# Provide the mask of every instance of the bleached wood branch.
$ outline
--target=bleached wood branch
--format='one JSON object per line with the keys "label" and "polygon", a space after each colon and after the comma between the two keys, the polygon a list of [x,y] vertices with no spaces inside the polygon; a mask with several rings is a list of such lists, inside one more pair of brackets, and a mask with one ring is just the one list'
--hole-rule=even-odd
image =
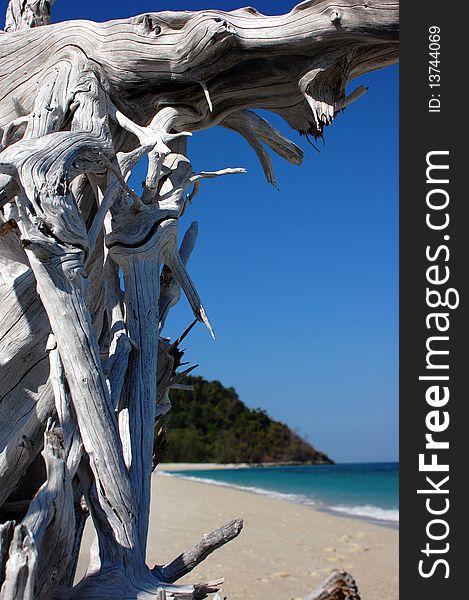
{"label": "bleached wood branch", "polygon": [[247,173],[246,169],[242,168],[227,168],[221,170],[208,172],[204,171],[197,173],[193,174],[190,178],[190,182],[194,183],[203,179],[210,179],[215,178],[226,175],[234,174],[238,174]]}
{"label": "bleached wood branch", "polygon": [[[122,457],[119,451],[120,445],[116,423],[96,344],[90,320],[81,290],[80,272],[81,253],[47,245],[38,241],[27,247],[30,262],[38,283],[38,289],[54,333],[72,397],[76,417],[84,447],[91,459],[91,467],[99,483],[99,493],[100,501],[119,540],[125,546],[134,545],[130,516],[136,510],[134,495]],[[77,347],[83,348],[78,358]],[[74,315],[73,320],[67,315]]]}
{"label": "bleached wood branch", "polygon": [[50,329],[48,320],[35,288],[34,276],[25,264],[27,258],[20,244],[18,228],[7,224],[8,232],[3,225],[0,229],[0,432],[0,507],[25,474],[27,469],[42,448],[44,428],[48,418],[54,411],[54,400],[49,380],[49,370],[45,346]]}
{"label": "bleached wood branch", "polygon": [[205,534],[200,542],[179,556],[170,563],[160,568],[159,569],[162,579],[170,583],[176,581],[194,569],[201,562],[214,551],[224,545],[238,536],[243,527],[243,519],[237,518],[209,534]]}
{"label": "bleached wood branch", "polygon": [[[34,41],[39,44],[48,39],[41,56],[29,58],[28,68],[11,70],[7,63],[2,69],[6,77],[4,87],[7,97],[10,88],[22,102],[28,112],[31,108],[31,100],[26,92],[30,74],[52,61],[58,62],[65,53],[70,38],[77,40],[90,60],[102,66],[112,88],[112,99],[117,109],[137,123],[149,123],[154,115],[154,104],[148,101],[148,87],[158,82],[160,100],[167,106],[187,106],[179,115],[183,128],[185,116],[199,115],[197,127],[204,127],[220,121],[231,112],[254,106],[275,110],[300,132],[319,133],[316,110],[312,114],[298,83],[305,74],[318,70],[319,81],[308,92],[313,101],[325,102],[329,92],[338,101],[345,96],[344,87],[347,79],[397,60],[398,5],[376,1],[371,8],[348,0],[340,6],[340,27],[330,17],[336,6],[303,2],[287,15],[275,16],[252,15],[249,11],[190,13],[166,13],[163,20],[156,13],[114,22],[112,39],[101,45],[97,40],[106,39],[106,25],[95,23],[64,23],[23,32],[22,37],[11,41],[9,52],[22,57],[21,47]],[[330,50],[338,47],[337,72],[322,59]],[[251,58],[268,56],[268,61],[251,62],[248,79],[243,63],[247,53]],[[5,104],[9,117],[4,121],[0,112],[0,127],[17,116]],[[204,82],[209,89],[213,112],[208,106],[205,91],[199,82]],[[178,82],[178,89],[165,88],[165,82]],[[155,32],[164,32],[164,44]],[[146,27],[150,19],[154,27]]]}
{"label": "bleached wood branch", "polygon": [[357,100],[362,96],[368,91],[368,87],[362,86],[357,87],[353,92],[337,104],[338,110],[342,110]]}
{"label": "bleached wood branch", "polygon": [[0,591],[4,582],[5,574],[5,568],[8,558],[8,553],[13,536],[15,525],[14,521],[7,521],[4,523],[0,524]]}
{"label": "bleached wood branch", "polygon": [[[159,330],[162,331],[170,309],[176,305],[179,300],[181,293],[181,287],[178,281],[173,275],[172,271],[167,265],[163,265],[160,280],[159,313]],[[193,221],[185,233],[179,249],[179,254],[183,263],[187,266],[190,257],[195,246],[198,234],[198,223]]]}
{"label": "bleached wood branch", "polygon": [[261,164],[268,182],[278,188],[270,157],[263,147],[262,142],[266,144],[275,152],[293,164],[300,165],[303,159],[303,153],[301,149],[285,137],[275,128],[264,119],[252,111],[245,110],[231,114],[224,119],[220,124],[239,133],[243,136],[255,151]]}
{"label": "bleached wood branch", "polygon": [[173,118],[178,114],[174,109],[165,109],[154,116],[148,127],[142,127],[124,115],[111,104],[109,115],[118,122],[123,128],[136,136],[142,148],[147,149],[149,162],[147,175],[145,181],[145,188],[149,193],[143,196],[145,202],[149,203],[150,199],[154,196],[159,180],[164,159],[170,154],[171,150],[167,144],[175,140],[184,136],[191,136],[192,132],[186,132],[170,133],[169,130],[171,126]]}
{"label": "bleached wood branch", "polygon": [[58,586],[69,588],[73,586],[79,559],[81,545],[86,521],[89,516],[90,511],[82,494],[82,490],[80,482],[78,480],[73,481],[74,493],[74,497],[75,527],[73,539],[73,544],[70,555],[70,558]]}
{"label": "bleached wood branch", "polygon": [[202,599],[206,598],[208,594],[214,594],[218,593],[220,589],[224,582],[224,579],[218,579],[207,582],[200,583],[195,585],[193,594],[194,600]]}
{"label": "bleached wood branch", "polygon": [[82,457],[83,447],[81,437],[77,428],[73,411],[72,404],[63,366],[57,347],[55,337],[51,334],[49,337],[46,348],[49,354],[50,372],[49,378],[51,382],[55,400],[55,406],[63,437],[64,457],[67,467],[68,477],[72,479],[77,470]]}
{"label": "bleached wood branch", "polygon": [[121,401],[121,397],[124,381],[128,366],[129,356],[132,349],[138,350],[138,347],[132,339],[128,336],[123,309],[123,301],[117,264],[108,256],[104,266],[104,270],[107,304],[107,318],[110,325],[110,332],[112,336],[109,349],[109,356],[104,365],[108,382],[111,398],[111,404],[118,412],[122,409]]}
{"label": "bleached wood branch", "polygon": [[111,248],[111,255],[123,270],[125,283],[125,305],[133,307],[126,316],[126,326],[129,335],[139,349],[129,354],[128,368],[122,391],[123,399],[122,406],[126,413],[128,421],[126,430],[121,430],[121,436],[124,447],[128,448],[127,463],[131,484],[135,494],[139,513],[138,532],[140,546],[145,547],[148,528],[150,493],[150,477],[152,462],[156,396],[157,396],[156,377],[158,346],[158,311],[160,252],[160,232],[157,228],[156,233],[144,247],[142,253],[126,254],[124,248],[115,246]]}
{"label": "bleached wood branch", "polygon": [[74,537],[73,533],[74,519],[73,496],[70,475],[67,466],[64,445],[63,431],[55,427],[53,423],[49,421],[44,437],[44,449],[42,453],[45,461],[47,476],[46,481],[33,499],[22,524],[31,533],[39,559],[35,581],[35,593],[38,599],[50,598],[53,590],[61,579],[70,559]]}
{"label": "bleached wood branch", "polygon": [[185,294],[196,318],[207,326],[213,338],[215,337],[213,328],[206,313],[204,306],[203,306],[198,293],[191,279],[186,270],[185,265],[180,256],[177,250],[168,254],[165,261],[171,270]]}
{"label": "bleached wood branch", "polygon": [[21,524],[15,527],[12,540],[9,546],[8,557],[5,570],[5,578],[0,590],[0,600],[35,600],[34,586],[36,574],[38,566],[38,556],[32,534],[25,525]]}

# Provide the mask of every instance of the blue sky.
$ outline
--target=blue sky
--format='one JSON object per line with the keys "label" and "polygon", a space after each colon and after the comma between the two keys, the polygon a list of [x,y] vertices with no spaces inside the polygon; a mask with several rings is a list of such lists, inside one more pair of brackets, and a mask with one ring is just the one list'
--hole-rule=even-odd
{"label": "blue sky", "polygon": [[[367,94],[341,114],[325,134],[325,146],[319,141],[320,154],[275,116],[262,113],[305,150],[305,162],[300,168],[273,157],[280,193],[267,183],[254,153],[241,137],[220,127],[196,134],[190,141],[190,156],[196,171],[243,166],[249,173],[201,183],[203,188],[181,222],[181,234],[193,219],[199,221],[199,239],[188,267],[217,334],[215,342],[201,324],[187,338],[187,359],[200,365],[195,373],[235,388],[246,405],[265,408],[272,417],[284,421],[339,462],[397,460],[398,442],[398,70],[396,66],[373,73],[351,83],[352,89],[361,83],[370,87]],[[106,20],[154,10],[220,8],[230,10],[246,3],[225,0],[125,1],[72,3],[57,0],[53,12],[55,21],[76,18]],[[165,335],[177,336],[193,318],[184,297],[168,318]],[[266,14],[287,12],[296,2],[261,0],[252,4]],[[142,172],[136,174],[135,181],[142,181]]]}

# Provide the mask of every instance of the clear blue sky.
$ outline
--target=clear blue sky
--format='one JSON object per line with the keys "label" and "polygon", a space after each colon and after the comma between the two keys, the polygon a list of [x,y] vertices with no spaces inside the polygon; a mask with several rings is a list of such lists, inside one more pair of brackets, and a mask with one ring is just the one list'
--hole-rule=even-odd
{"label": "clear blue sky", "polygon": [[[245,166],[249,174],[202,183],[202,190],[181,222],[181,233],[193,219],[199,221],[199,239],[188,268],[217,333],[215,342],[200,324],[187,340],[189,361],[201,364],[195,373],[235,388],[246,405],[265,408],[271,416],[290,425],[339,462],[397,460],[398,437],[398,67],[390,67],[352,82],[352,88],[361,83],[370,87],[367,94],[341,114],[325,134],[326,146],[319,142],[320,154],[274,116],[270,120],[305,150],[305,163],[299,168],[273,157],[280,193],[267,183],[254,153],[239,135],[219,128],[196,134],[190,142],[190,155],[196,171]],[[68,2],[57,0],[53,12],[55,21],[77,18],[104,20],[158,10],[218,8],[233,9],[243,5],[243,1],[209,0]],[[168,319],[165,335],[177,336],[193,318],[184,297]],[[296,2],[260,0],[251,4],[266,14],[287,12]],[[142,181],[142,172],[134,180]]]}

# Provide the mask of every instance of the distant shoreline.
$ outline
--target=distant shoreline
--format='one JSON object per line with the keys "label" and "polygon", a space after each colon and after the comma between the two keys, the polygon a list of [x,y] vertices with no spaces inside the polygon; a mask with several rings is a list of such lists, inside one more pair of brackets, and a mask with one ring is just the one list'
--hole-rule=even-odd
{"label": "distant shoreline", "polygon": [[230,469],[242,468],[246,468],[250,466],[248,463],[231,463],[227,464],[217,463],[161,463],[157,465],[159,471],[166,471],[170,472],[200,470]]}
{"label": "distant shoreline", "polygon": [[302,462],[298,462],[273,462],[251,463],[160,463],[157,468],[161,471],[175,472],[180,471],[205,470],[239,469],[244,468],[256,468],[280,466],[303,466],[307,465],[318,466],[322,466],[336,463],[320,462],[321,463]]}
{"label": "distant shoreline", "polygon": [[[157,468],[161,475],[171,475],[219,487],[224,487],[263,496],[268,496],[299,505],[308,506],[320,511],[329,513],[341,518],[354,519],[380,526],[399,530],[399,509],[392,506],[383,505],[371,495],[354,501],[347,501],[343,495],[334,499],[327,495],[322,500],[321,493],[321,483],[318,489],[301,492],[297,481],[297,486],[291,489],[282,485],[284,480],[280,479],[280,487],[272,486],[272,481],[265,486],[262,482],[264,478],[247,474],[240,478],[220,475],[224,471],[262,471],[265,467],[288,466],[294,466],[289,463],[285,466],[274,463],[252,465],[248,463],[232,463],[228,464],[214,463],[168,463]],[[216,471],[220,471],[218,475],[210,475]],[[322,466],[307,464],[308,467]]]}
{"label": "distant shoreline", "polygon": [[[179,479],[196,482],[208,486],[225,488],[259,496],[264,496],[276,499],[281,502],[286,502],[301,506],[305,506],[316,511],[326,513],[340,519],[359,521],[381,527],[389,528],[398,531],[399,529],[399,522],[374,518],[373,516],[354,513],[346,510],[338,510],[328,506],[317,503],[306,503],[298,500],[291,495],[278,492],[272,492],[261,488],[242,486],[225,482],[193,476],[186,474],[180,475],[180,472],[193,470],[197,469],[165,470],[158,469],[160,475],[174,476]],[[227,466],[226,470],[239,468],[236,466]],[[208,468],[203,470],[217,470],[216,466],[212,469]]]}

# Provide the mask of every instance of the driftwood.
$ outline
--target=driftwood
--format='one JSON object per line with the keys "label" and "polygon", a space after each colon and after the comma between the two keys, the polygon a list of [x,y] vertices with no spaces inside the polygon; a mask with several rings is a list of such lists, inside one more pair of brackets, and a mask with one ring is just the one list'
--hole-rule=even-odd
{"label": "driftwood", "polygon": [[[346,83],[361,74],[397,61],[398,5],[384,0],[343,1],[339,7],[326,1],[306,0],[284,16],[263,16],[251,7],[227,13],[220,11],[151,13],[107,23],[81,21],[49,24],[52,0],[10,0],[4,33],[0,33],[0,76],[3,82],[0,103],[0,338],[2,343],[0,385],[0,542],[0,599],[201,598],[220,589],[221,580],[194,585],[174,584],[215,549],[238,535],[243,522],[236,519],[166,565],[149,568],[145,562],[151,474],[165,448],[165,417],[170,408],[169,389],[181,381],[179,344],[161,337],[167,315],[184,291],[196,318],[214,332],[186,266],[197,239],[197,224],[192,224],[178,249],[178,223],[205,179],[245,172],[240,168],[194,173],[187,153],[186,136],[217,124],[240,133],[256,151],[268,181],[275,185],[275,176],[266,147],[296,165],[302,162],[302,151],[251,109],[262,108],[276,112],[298,133],[319,138],[336,114],[366,91],[362,86],[346,97]],[[352,578],[335,572],[308,600],[359,598]],[[90,514],[97,535],[86,578],[74,586],[74,576],[84,523]],[[133,168],[146,155],[149,169],[140,194],[126,184]]]}
{"label": "driftwood", "polygon": [[185,552],[175,559],[169,564],[164,566],[159,569],[163,580],[170,582],[176,581],[191,571],[210,554],[217,549],[238,536],[242,529],[243,525],[242,519],[238,518],[209,534],[206,534],[200,542]]}
{"label": "driftwood", "polygon": [[360,598],[356,583],[352,576],[345,572],[336,570],[331,573],[331,575],[310,594],[304,600],[360,600]]}

